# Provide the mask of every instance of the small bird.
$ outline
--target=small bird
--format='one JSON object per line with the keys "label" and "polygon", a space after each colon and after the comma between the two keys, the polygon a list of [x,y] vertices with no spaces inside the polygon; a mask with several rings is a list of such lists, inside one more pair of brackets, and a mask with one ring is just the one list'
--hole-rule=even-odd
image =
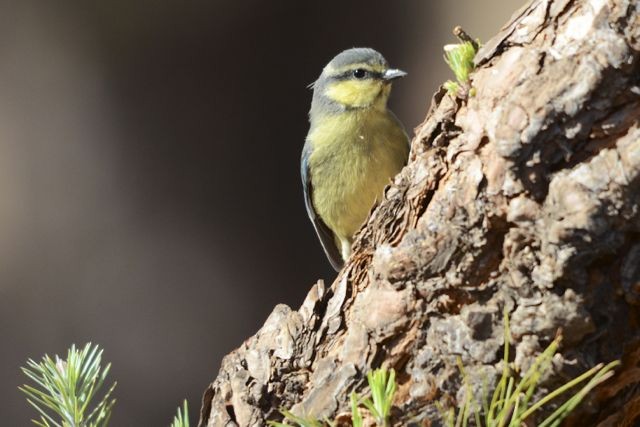
{"label": "small bird", "polygon": [[409,151],[409,140],[403,126],[387,106],[392,81],[407,75],[404,71],[390,68],[384,57],[378,52],[369,48],[353,48],[341,52],[326,65],[320,76],[313,84],[313,97],[309,114],[310,128],[302,151],[301,171],[306,209],[326,254],[332,266],[339,271],[350,254],[354,235],[362,225],[374,203],[382,197],[383,189],[406,163]]}

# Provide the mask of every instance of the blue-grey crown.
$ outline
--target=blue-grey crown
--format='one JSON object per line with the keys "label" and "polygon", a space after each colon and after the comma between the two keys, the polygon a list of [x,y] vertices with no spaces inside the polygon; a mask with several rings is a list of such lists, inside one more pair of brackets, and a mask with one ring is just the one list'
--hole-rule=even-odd
{"label": "blue-grey crown", "polygon": [[373,49],[369,48],[351,48],[340,53],[331,60],[329,64],[330,68],[340,68],[351,64],[360,63],[365,63],[373,65],[382,65],[386,67],[388,65],[386,60],[380,53]]}

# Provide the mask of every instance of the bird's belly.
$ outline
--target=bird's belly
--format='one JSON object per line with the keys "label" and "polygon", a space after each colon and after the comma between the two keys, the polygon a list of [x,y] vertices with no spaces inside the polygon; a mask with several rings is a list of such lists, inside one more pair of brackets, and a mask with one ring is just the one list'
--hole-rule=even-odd
{"label": "bird's belly", "polygon": [[361,170],[357,172],[353,171],[349,174],[352,178],[348,178],[343,175],[336,175],[328,181],[330,186],[320,191],[314,193],[314,204],[320,216],[328,226],[339,238],[349,240],[362,224],[372,206],[382,193],[386,181],[380,182],[379,176],[368,171]]}
{"label": "bird's belly", "polygon": [[[353,236],[362,225],[376,200],[380,200],[384,188],[403,166],[406,159],[406,140],[401,140],[391,145],[388,141],[376,141],[372,138],[365,142],[357,134],[353,141],[342,141],[336,150],[324,152],[321,148],[315,152],[310,166],[313,190],[313,204],[318,214],[339,239],[351,241]],[[322,182],[322,185],[314,185],[313,182]]]}

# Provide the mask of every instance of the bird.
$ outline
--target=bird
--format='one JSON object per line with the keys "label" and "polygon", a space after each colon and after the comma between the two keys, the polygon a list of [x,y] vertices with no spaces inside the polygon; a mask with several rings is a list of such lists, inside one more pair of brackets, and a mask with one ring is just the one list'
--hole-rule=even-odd
{"label": "bird", "polygon": [[388,108],[387,103],[393,81],[405,76],[406,72],[390,67],[382,54],[372,48],[352,48],[339,53],[323,69],[318,79],[309,86],[314,90],[308,119],[310,124],[301,155],[301,173],[306,210],[331,265],[336,271],[340,271],[351,252],[354,235],[362,226],[374,204],[382,198],[384,188],[405,165],[409,154],[409,140],[402,124]]}

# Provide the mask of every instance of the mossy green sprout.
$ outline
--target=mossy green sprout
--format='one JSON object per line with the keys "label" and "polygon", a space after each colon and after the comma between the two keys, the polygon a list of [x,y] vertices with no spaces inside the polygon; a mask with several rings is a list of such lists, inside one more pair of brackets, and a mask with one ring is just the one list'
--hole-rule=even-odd
{"label": "mossy green sprout", "polygon": [[448,92],[455,96],[459,93],[461,87],[468,88],[469,84],[469,76],[475,67],[473,60],[477,52],[477,42],[465,41],[460,43],[444,45],[444,59],[453,72],[457,81],[448,80],[444,85]]}
{"label": "mossy green sprout", "polygon": [[186,399],[183,402],[182,407],[178,407],[177,413],[172,422],[170,427],[189,427],[189,418],[188,403]]}
{"label": "mossy green sprout", "polygon": [[35,383],[36,386],[26,384],[18,388],[27,396],[27,400],[40,414],[40,420],[32,420],[34,424],[43,427],[102,427],[107,426],[115,400],[111,397],[117,383],[113,383],[95,406],[91,407],[92,402],[103,385],[109,372],[111,365],[101,366],[103,352],[98,346],[88,343],[80,350],[73,345],[68,351],[66,360],[57,356],[53,358],[45,355],[40,363],[29,358],[26,367],[21,368],[24,374]]}
{"label": "mossy green sprout", "polygon": [[[540,381],[550,368],[553,357],[559,347],[561,338],[557,337],[535,360],[533,364],[518,381],[509,366],[509,339],[510,335],[508,315],[504,312],[504,342],[502,374],[489,402],[486,394],[483,390],[482,404],[477,403],[471,392],[470,381],[459,358],[458,363],[465,389],[464,400],[456,415],[454,410],[445,411],[439,406],[444,424],[448,427],[466,427],[473,412],[476,426],[493,427],[520,427],[527,418],[565,392],[586,381],[586,383],[555,411],[540,423],[538,427],[556,427],[575,409],[589,392],[614,374],[613,369],[621,363],[617,360],[606,365],[600,364],[549,393],[533,404],[531,400]],[[483,409],[484,419],[479,409]]]}

